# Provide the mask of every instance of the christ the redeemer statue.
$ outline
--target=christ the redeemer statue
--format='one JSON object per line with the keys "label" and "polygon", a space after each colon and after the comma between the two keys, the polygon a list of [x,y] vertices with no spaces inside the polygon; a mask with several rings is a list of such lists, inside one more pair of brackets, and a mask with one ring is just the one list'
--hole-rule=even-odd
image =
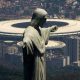
{"label": "christ the redeemer statue", "polygon": [[33,13],[31,21],[31,25],[28,26],[25,30],[23,36],[23,56],[24,72],[24,80],[46,80],[46,71],[45,64],[45,60],[44,55],[45,57],[44,53],[45,55],[45,46],[48,42],[50,31],[54,31],[53,32],[57,30],[57,27],[54,26],[46,28],[43,28],[43,25],[46,21],[47,12],[43,9],[39,8],[37,8]]}

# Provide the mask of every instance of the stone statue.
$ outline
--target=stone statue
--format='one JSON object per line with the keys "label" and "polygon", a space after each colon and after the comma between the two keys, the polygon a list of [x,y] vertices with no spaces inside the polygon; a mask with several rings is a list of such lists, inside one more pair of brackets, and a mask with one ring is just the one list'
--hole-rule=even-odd
{"label": "stone statue", "polygon": [[44,56],[45,58],[44,52],[45,54],[45,46],[48,42],[50,31],[54,31],[53,32],[57,30],[57,27],[54,26],[46,28],[43,28],[43,25],[46,21],[47,12],[43,9],[39,8],[37,8],[33,13],[31,21],[31,25],[26,28],[23,35],[23,56],[24,72],[24,80],[46,80],[45,60]]}

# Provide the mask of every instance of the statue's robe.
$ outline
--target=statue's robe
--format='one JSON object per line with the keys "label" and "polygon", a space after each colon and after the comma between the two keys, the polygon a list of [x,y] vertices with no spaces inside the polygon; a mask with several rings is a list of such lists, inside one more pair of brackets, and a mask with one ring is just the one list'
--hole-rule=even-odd
{"label": "statue's robe", "polygon": [[39,35],[39,33],[34,27],[30,26],[26,28],[24,32],[23,43],[24,44],[23,47],[23,57],[24,71],[24,76],[25,80],[46,80],[46,72],[45,68],[46,70],[45,63],[45,54],[44,56],[45,50],[45,45],[48,41],[50,32],[50,29],[48,28],[39,28],[41,32],[41,35]]}

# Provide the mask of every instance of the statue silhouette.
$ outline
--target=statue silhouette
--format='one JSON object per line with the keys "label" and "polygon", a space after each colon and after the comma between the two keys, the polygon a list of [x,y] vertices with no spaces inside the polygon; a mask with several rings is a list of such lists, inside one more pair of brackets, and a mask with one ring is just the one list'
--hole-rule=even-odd
{"label": "statue silhouette", "polygon": [[45,58],[45,46],[48,42],[50,31],[54,31],[53,32],[57,30],[57,27],[55,26],[50,27],[46,28],[43,28],[43,24],[45,23],[47,18],[46,19],[47,13],[44,9],[38,8],[33,12],[33,13],[31,21],[31,25],[26,28],[23,35],[23,56],[24,72],[24,80],[46,80],[46,73]]}

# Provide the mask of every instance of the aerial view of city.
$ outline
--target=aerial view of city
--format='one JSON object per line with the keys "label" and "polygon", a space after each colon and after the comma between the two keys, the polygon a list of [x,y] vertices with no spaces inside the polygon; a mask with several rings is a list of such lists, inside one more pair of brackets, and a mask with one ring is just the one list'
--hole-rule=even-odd
{"label": "aerial view of city", "polygon": [[48,43],[46,46],[45,61],[46,59],[46,80],[80,80],[80,0],[0,0],[0,80],[24,80],[23,63],[23,55],[22,46],[19,45],[19,44],[23,39],[23,33],[25,28],[30,25],[30,22],[32,17],[33,11],[37,8],[42,8],[46,10],[48,12],[47,21],[44,25],[45,28],[49,28],[47,27],[56,25],[58,28],[58,30],[54,32],[51,32],[50,35]]}

